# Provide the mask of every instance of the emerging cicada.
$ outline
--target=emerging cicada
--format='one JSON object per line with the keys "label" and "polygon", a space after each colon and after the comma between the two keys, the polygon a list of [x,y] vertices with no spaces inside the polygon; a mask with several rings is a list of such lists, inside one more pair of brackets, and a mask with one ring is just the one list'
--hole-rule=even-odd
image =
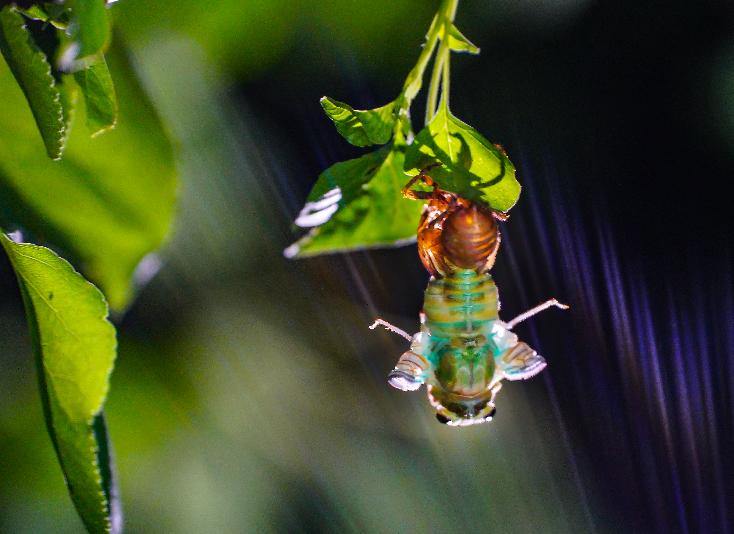
{"label": "emerging cicada", "polygon": [[[510,331],[516,324],[551,306],[568,308],[552,298],[506,323],[499,319],[500,304],[496,286],[489,272],[494,263],[500,245],[500,233],[496,220],[505,220],[506,216],[437,187],[429,176],[421,174],[412,179],[402,191],[410,199],[428,200],[418,227],[418,251],[423,264],[432,275],[425,292],[420,331],[412,336],[378,318],[371,328],[381,324],[411,341],[410,349],[401,356],[388,378],[389,385],[404,391],[414,391],[426,383],[428,397],[439,421],[452,426],[466,426],[490,421],[495,413],[495,398],[503,380],[522,380],[534,376],[545,368],[546,360]],[[422,180],[432,191],[418,191],[411,189],[417,180]]]}

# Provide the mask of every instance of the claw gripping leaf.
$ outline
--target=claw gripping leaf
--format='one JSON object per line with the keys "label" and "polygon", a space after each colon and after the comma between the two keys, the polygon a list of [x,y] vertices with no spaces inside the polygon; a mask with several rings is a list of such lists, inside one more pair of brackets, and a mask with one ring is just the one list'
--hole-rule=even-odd
{"label": "claw gripping leaf", "polygon": [[119,507],[113,482],[109,451],[101,408],[106,396],[117,347],[115,329],[107,319],[107,305],[100,291],[74,270],[70,264],[49,249],[31,244],[14,243],[4,234],[0,234],[0,243],[5,250],[17,275],[29,325],[33,349],[36,359],[46,422],[75,505],[88,530],[93,533],[116,532],[119,528]]}
{"label": "claw gripping leaf", "polygon": [[347,104],[332,99],[328,97],[323,97],[320,102],[325,112],[334,123],[339,133],[353,145],[362,147],[387,143],[390,139],[396,119],[394,113],[395,101],[384,106],[370,110],[355,110]]}
{"label": "claw gripping leaf", "polygon": [[452,115],[445,105],[441,105],[438,112],[429,124],[419,133],[407,151],[405,159],[405,170],[410,174],[416,174],[437,163],[441,164],[430,171],[430,175],[440,187],[464,197],[484,204],[497,211],[506,212],[515,204],[519,197],[521,187],[515,176],[515,169],[513,164],[500,148],[493,145],[477,131]]}
{"label": "claw gripping leaf", "polygon": [[25,95],[44,142],[48,155],[53,159],[59,159],[63,151],[66,131],[60,93],[45,55],[34,43],[21,15],[11,7],[0,8],[0,49],[17,82]]}
{"label": "claw gripping leaf", "polygon": [[324,253],[339,252],[377,246],[396,246],[410,242],[415,239],[415,232],[423,204],[403,198],[401,190],[407,180],[403,171],[404,155],[404,145],[391,145],[358,158],[335,164],[321,174],[296,222],[301,227],[314,227],[311,232],[285,251],[286,257],[304,257]]}

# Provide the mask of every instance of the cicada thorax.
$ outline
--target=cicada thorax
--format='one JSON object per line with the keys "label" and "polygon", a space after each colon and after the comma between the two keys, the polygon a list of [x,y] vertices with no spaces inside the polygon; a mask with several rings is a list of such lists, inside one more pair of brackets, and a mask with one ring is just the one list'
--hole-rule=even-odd
{"label": "cicada thorax", "polygon": [[481,273],[488,270],[493,266],[500,242],[500,232],[493,213],[475,203],[444,191],[437,190],[428,205],[419,224],[417,237],[419,255],[426,269],[434,276],[444,276],[458,269],[471,269]]}

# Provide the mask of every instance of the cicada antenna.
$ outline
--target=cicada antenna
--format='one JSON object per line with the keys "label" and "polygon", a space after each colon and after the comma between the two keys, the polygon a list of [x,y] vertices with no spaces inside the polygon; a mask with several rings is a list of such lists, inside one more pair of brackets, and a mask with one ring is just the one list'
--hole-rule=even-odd
{"label": "cicada antenna", "polygon": [[372,325],[369,326],[370,329],[375,329],[376,327],[381,325],[385,327],[387,330],[399,335],[409,341],[412,341],[412,337],[408,333],[403,330],[380,318],[377,318]]}
{"label": "cicada antenna", "polygon": [[568,305],[560,303],[554,298],[553,298],[536,306],[533,308],[519,315],[504,325],[507,330],[512,330],[513,327],[535,315],[553,306],[563,309],[569,309]]}

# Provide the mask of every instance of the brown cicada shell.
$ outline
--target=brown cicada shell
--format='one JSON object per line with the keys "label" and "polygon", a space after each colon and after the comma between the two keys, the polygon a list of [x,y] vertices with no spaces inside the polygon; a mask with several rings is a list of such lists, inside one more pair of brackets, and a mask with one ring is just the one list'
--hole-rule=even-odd
{"label": "brown cicada shell", "polygon": [[[434,276],[441,277],[458,268],[474,270],[478,272],[488,271],[493,266],[500,242],[500,234],[496,219],[505,220],[504,214],[494,212],[455,194],[438,188],[428,175],[420,174],[412,179],[403,189],[403,194],[408,198],[428,201],[419,223],[417,235],[419,255],[426,269]],[[410,188],[418,180],[422,180],[433,191],[415,191]]]}

